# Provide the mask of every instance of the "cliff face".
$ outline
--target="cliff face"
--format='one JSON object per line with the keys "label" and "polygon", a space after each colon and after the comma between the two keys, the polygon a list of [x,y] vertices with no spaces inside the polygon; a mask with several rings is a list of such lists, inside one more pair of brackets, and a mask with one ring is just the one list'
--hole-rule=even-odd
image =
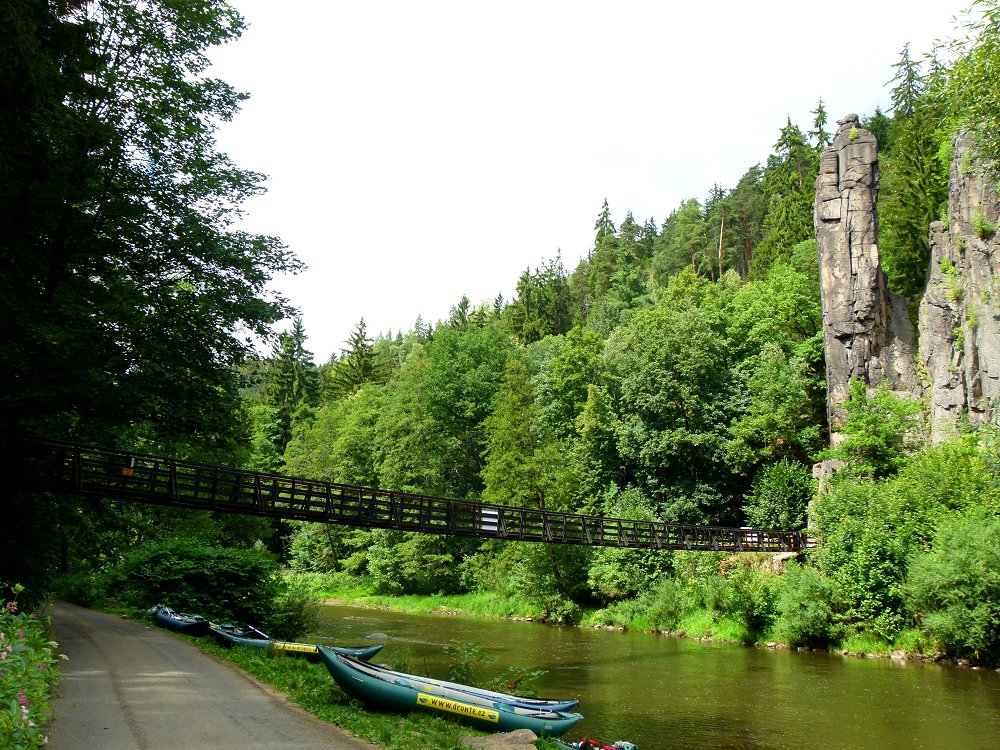
{"label": "cliff face", "polygon": [[876,139],[860,126],[856,114],[840,120],[838,132],[821,160],[815,207],[815,225],[818,245],[828,392],[828,408],[832,437],[835,444],[850,380],[861,376],[872,388],[886,382],[891,390],[927,401],[931,438],[936,441],[953,436],[963,418],[975,425],[994,421],[1000,407],[1000,240],[997,236],[1000,208],[995,182],[977,162],[968,138],[956,137],[950,174],[949,227],[938,221],[930,226],[931,256],[927,286],[920,304],[917,332],[910,324],[905,300],[889,291],[880,264],[877,242],[878,153]]}
{"label": "cliff face", "polygon": [[972,144],[966,136],[955,139],[949,179],[949,227],[938,221],[930,226],[931,257],[926,291],[921,301],[919,319],[919,356],[921,375],[927,384],[931,434],[935,441],[953,436],[961,420],[966,417],[973,426],[993,421],[1000,405],[1000,241],[995,230],[1000,207],[994,181],[977,162]]}
{"label": "cliff face", "polygon": [[874,387],[885,381],[891,390],[911,392],[917,383],[912,327],[906,314],[905,301],[889,291],[879,258],[877,204],[879,178],[876,138],[860,126],[857,115],[849,115],[838,123],[839,127],[831,145],[821,157],[815,208],[815,225],[819,259],[828,398],[828,413],[833,441],[837,442],[837,429],[845,418],[841,405],[847,399],[850,380],[858,376]]}

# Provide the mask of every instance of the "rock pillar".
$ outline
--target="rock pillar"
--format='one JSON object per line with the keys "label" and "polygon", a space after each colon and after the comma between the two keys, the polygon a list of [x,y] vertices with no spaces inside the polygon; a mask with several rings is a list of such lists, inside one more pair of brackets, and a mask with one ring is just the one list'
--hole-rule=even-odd
{"label": "rock pillar", "polygon": [[905,301],[889,291],[885,275],[880,266],[878,243],[878,220],[876,206],[879,184],[877,139],[860,125],[856,114],[838,121],[838,130],[831,145],[821,156],[814,219],[818,247],[831,441],[836,444],[838,428],[846,417],[841,404],[847,399],[851,378],[861,378],[872,387],[886,382],[892,391],[919,392],[914,355],[914,333],[907,314]]}

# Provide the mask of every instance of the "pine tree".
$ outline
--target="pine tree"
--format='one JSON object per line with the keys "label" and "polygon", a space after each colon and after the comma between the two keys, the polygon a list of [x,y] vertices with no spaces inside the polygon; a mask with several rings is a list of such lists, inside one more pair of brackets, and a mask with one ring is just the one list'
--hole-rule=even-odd
{"label": "pine tree", "polygon": [[894,86],[891,92],[894,111],[889,129],[892,143],[891,151],[880,158],[882,178],[879,207],[880,219],[879,245],[890,288],[904,295],[912,295],[922,291],[930,255],[928,236],[930,223],[939,217],[942,204],[947,200],[947,166],[940,161],[936,133],[940,119],[936,100],[928,95],[919,64],[912,60],[906,45],[895,68]]}
{"label": "pine tree", "polygon": [[331,377],[333,393],[340,397],[352,394],[368,382],[379,382],[382,374],[382,365],[374,349],[374,342],[369,338],[365,321],[363,316],[354,329],[340,358],[334,367]]}

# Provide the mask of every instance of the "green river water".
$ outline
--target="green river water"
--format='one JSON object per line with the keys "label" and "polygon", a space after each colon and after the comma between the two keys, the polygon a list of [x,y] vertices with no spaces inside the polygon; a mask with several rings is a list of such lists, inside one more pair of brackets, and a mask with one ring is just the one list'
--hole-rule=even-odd
{"label": "green river water", "polygon": [[509,664],[547,669],[540,686],[543,697],[578,697],[584,720],[563,739],[574,742],[584,736],[605,741],[631,740],[642,750],[789,750],[796,747],[823,750],[1000,750],[1000,673],[922,664],[711,644],[654,635],[436,615],[420,616],[341,606],[324,606],[318,638],[345,646],[372,642],[365,637],[376,632],[388,635],[382,659],[390,661],[393,653],[404,653],[412,672],[446,678],[448,658],[442,649],[454,639],[479,643],[493,662],[487,670],[491,676]]}

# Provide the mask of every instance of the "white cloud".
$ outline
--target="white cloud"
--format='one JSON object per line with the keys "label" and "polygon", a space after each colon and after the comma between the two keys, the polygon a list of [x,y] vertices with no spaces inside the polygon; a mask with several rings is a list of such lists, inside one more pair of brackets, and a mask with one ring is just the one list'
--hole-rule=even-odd
{"label": "white cloud", "polygon": [[410,329],[419,312],[428,323],[441,319],[464,293],[475,302],[512,293],[519,272],[561,252],[570,269],[588,251],[601,202],[607,197],[617,223],[629,209],[640,223],[653,216],[659,224],[684,198],[703,198],[714,183],[731,188],[747,168],[766,159],[786,117],[807,129],[818,97],[824,98],[831,123],[848,112],[867,114],[889,102],[887,83],[904,43],[918,56],[955,29],[952,19],[967,1],[878,0],[862,5],[842,6],[789,0],[699,3],[631,2],[330,2],[234,0],[251,25],[243,39],[214,53],[215,74],[253,95],[239,116],[220,130],[220,146],[242,166],[269,174],[268,194],[248,203],[248,229],[281,236],[310,269],[278,286],[302,310],[310,347],[321,361],[338,350],[362,315],[373,332]]}

